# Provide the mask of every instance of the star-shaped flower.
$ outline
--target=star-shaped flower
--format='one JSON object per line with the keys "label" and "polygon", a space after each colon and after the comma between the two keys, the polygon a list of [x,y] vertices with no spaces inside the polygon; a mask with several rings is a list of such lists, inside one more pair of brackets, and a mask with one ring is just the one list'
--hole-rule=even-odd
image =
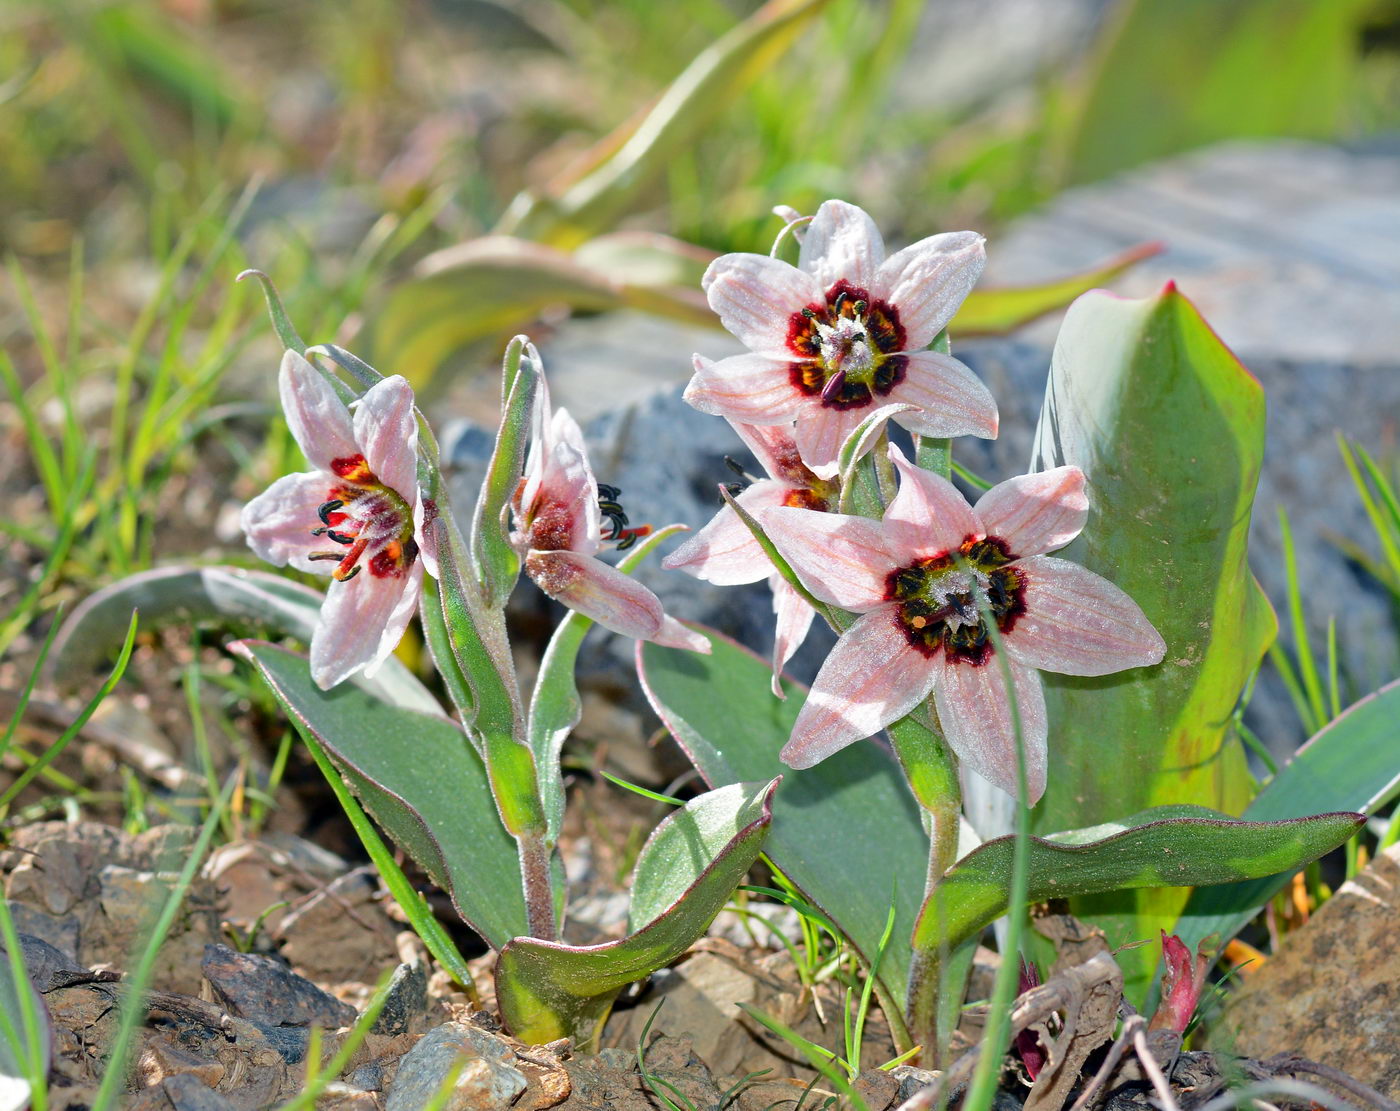
{"label": "star-shaped flower", "polygon": [[645,586],[596,557],[603,545],[605,509],[608,520],[608,540],[627,541],[650,530],[628,530],[611,487],[600,501],[600,489],[589,464],[580,427],[564,408],[552,411],[543,377],[536,396],[533,438],[524,474],[512,506],[516,526],[511,539],[522,554],[526,572],[545,593],[614,632],[664,645],[709,653],[709,639],[691,631],[664,612],[660,600]]}
{"label": "star-shaped flower", "polygon": [[1076,564],[1044,554],[1068,544],[1084,527],[1088,507],[1082,471],[1072,466],[1015,478],[989,489],[972,508],[951,483],[910,464],[893,444],[888,452],[902,480],[881,521],[788,507],[768,509],[760,519],[772,541],[814,596],[861,615],[841,637],[820,671],[781,756],[791,767],[806,768],[914,710],[932,692],[945,739],[963,763],[1006,792],[1016,794],[1017,764],[1010,698],[978,597],[983,601],[1002,637],[1021,720],[1031,803],[1039,799],[1046,785],[1047,721],[1039,670],[1092,677],[1161,662],[1166,644],[1139,608],[1121,589]]}
{"label": "star-shaped flower", "polygon": [[996,405],[985,385],[958,359],[926,348],[947,325],[981,273],[986,258],[981,236],[969,231],[929,236],[887,258],[882,239],[870,216],[853,205],[831,199],[821,206],[802,240],[798,266],[759,254],[731,253],[714,260],[702,280],[709,302],[725,327],[748,346],[751,352],[699,366],[684,396],[696,409],[747,424],[770,425],[796,420],[796,442],[805,464],[822,477],[834,475],[839,448],[851,431],[875,408],[899,402],[917,407],[894,418],[912,432],[943,438],[964,435],[995,437],[998,425]]}
{"label": "star-shaped flower", "polygon": [[396,648],[416,607],[426,561],[437,572],[422,533],[425,506],[417,485],[417,427],[412,389],[401,375],[383,379],[349,409],[328,381],[298,353],[288,349],[279,370],[279,391],[289,428],[314,470],[283,477],[244,507],[240,521],[251,548],[266,561],[332,577],[310,648],[311,674],[320,688],[327,689],[362,670],[371,677]]}
{"label": "star-shaped flower", "polygon": [[[801,594],[778,574],[747,524],[726,504],[709,523],[663,560],[663,568],[681,570],[718,585],[739,585],[767,579],[772,590],[776,625],[773,655],[773,692],[784,698],[778,675],[807,635],[815,612]],[[840,488],[836,479],[821,479],[800,460],[791,425],[759,426],[730,423],[770,477],[753,482],[736,495],[736,502],[752,515],[780,506],[798,506],[825,513],[836,506]]]}

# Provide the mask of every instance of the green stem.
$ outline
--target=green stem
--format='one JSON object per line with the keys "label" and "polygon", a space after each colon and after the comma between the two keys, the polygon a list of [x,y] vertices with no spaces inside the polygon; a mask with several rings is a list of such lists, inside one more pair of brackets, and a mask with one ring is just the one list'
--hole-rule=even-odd
{"label": "green stem", "polygon": [[522,833],[516,836],[520,859],[529,935],[540,940],[553,941],[557,936],[557,929],[550,862],[551,852],[544,833]]}

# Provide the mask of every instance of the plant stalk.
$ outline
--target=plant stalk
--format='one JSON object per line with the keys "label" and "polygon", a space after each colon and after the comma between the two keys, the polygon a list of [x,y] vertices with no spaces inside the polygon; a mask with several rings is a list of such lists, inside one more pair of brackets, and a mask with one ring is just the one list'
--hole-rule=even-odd
{"label": "plant stalk", "polygon": [[544,833],[522,833],[516,836],[520,860],[529,936],[542,940],[552,941],[557,939],[554,898],[550,862],[551,854]]}

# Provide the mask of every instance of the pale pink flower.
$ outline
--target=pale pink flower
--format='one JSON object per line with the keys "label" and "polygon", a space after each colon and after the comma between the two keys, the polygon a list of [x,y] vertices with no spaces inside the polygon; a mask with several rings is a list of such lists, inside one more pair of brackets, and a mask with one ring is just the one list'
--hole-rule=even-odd
{"label": "pale pink flower", "polygon": [[852,430],[875,408],[900,402],[917,407],[894,418],[914,433],[943,438],[965,435],[995,437],[998,425],[996,404],[984,384],[958,359],[926,348],[947,325],[981,273],[985,260],[983,237],[968,231],[929,236],[887,258],[880,233],[867,213],[843,201],[825,201],[805,231],[797,267],[765,255],[733,252],[712,262],[702,281],[710,304],[725,327],[749,347],[749,353],[698,366],[684,396],[696,409],[747,424],[771,425],[796,420],[796,443],[806,465],[825,478],[835,473],[839,448]]}
{"label": "pale pink flower", "polygon": [[296,352],[288,349],[279,370],[279,391],[289,428],[314,470],[285,476],[244,507],[240,521],[251,548],[266,561],[332,577],[311,644],[311,675],[326,690],[361,670],[372,677],[397,646],[417,605],[425,562],[437,573],[422,532],[427,503],[420,497],[417,480],[417,427],[412,389],[401,375],[383,379],[349,409],[325,377]]}
{"label": "pale pink flower", "polygon": [[[767,579],[772,591],[776,625],[773,655],[773,691],[780,699],[784,697],[778,674],[806,637],[815,611],[799,592],[780,576],[750,529],[729,505],[725,505],[707,525],[663,560],[664,568],[681,570],[718,585],[739,585]],[[751,516],[777,506],[797,506],[824,513],[836,507],[840,486],[835,479],[821,479],[803,463],[796,448],[791,425],[758,426],[730,423],[770,477],[752,482],[734,498]]]}
{"label": "pale pink flower", "polygon": [[1162,661],[1165,642],[1133,601],[1121,589],[1074,563],[1044,555],[1070,542],[1083,529],[1088,507],[1082,471],[1072,466],[1015,478],[989,489],[972,508],[950,482],[912,465],[893,444],[888,452],[902,480],[881,521],[793,508],[769,508],[760,519],[772,541],[815,597],[862,616],[843,634],[819,673],[780,758],[793,767],[806,768],[914,710],[931,692],[946,740],[963,763],[1006,792],[1016,794],[1017,763],[1010,697],[976,598],[982,593],[1003,640],[1019,712],[1032,804],[1046,789],[1047,716],[1038,670],[1093,677]]}
{"label": "pale pink flower", "polygon": [[[709,641],[664,613],[660,599],[642,584],[596,557],[606,539],[627,543],[650,529],[628,529],[611,488],[605,488],[608,523],[606,538],[599,488],[588,461],[580,427],[564,408],[552,412],[543,377],[536,395],[533,438],[524,473],[512,505],[515,522],[512,540],[522,555],[526,572],[545,593],[614,632],[663,645],[709,653]],[[530,356],[539,365],[538,354],[531,349]]]}

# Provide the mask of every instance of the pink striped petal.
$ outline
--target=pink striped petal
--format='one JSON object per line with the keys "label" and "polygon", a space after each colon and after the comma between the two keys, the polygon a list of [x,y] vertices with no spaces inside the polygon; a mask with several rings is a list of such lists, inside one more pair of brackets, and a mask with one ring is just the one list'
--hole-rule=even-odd
{"label": "pink striped petal", "polygon": [[798,770],[812,766],[852,743],[871,736],[918,705],[928,694],[941,667],[941,657],[927,658],[910,646],[891,606],[883,606],[858,619],[839,640],[819,672],[779,759]]}
{"label": "pink striped petal", "polygon": [[883,526],[866,518],[782,506],[765,512],[759,520],[770,540],[796,572],[799,579],[816,597],[847,610],[862,612],[887,602],[887,576],[896,565],[887,553]]}
{"label": "pink striped petal", "polygon": [[1017,556],[1037,555],[1058,549],[1073,540],[1083,529],[1089,511],[1083,473],[1078,467],[1064,466],[1047,471],[1015,477],[995,486],[982,495],[975,508],[988,534],[1003,539]]}
{"label": "pink striped petal", "polygon": [[791,364],[757,355],[747,354],[730,357],[716,362],[697,355],[694,359],[695,373],[684,393],[684,400],[699,411],[750,424],[783,424],[790,421],[801,405],[803,396],[791,382]]}
{"label": "pink striped petal", "polygon": [[665,616],[660,602],[650,590],[616,569],[595,558],[572,551],[530,551],[525,560],[526,571],[545,593],[612,631],[641,639],[654,639],[661,633]]}
{"label": "pink striped petal", "polygon": [[693,651],[702,654],[711,654],[713,648],[708,638],[684,625],[673,617],[664,615],[661,632],[652,638],[653,642],[661,646]]}
{"label": "pink striped petal", "polygon": [[[947,662],[934,689],[935,704],[947,742],[963,764],[1014,798],[1018,795],[1016,739],[1012,721],[1010,700],[997,657],[991,654],[983,664],[975,666],[964,661]],[[1029,793],[1027,804],[1032,806],[1045,793],[1048,725],[1042,684],[1038,672],[1013,658],[1008,661],[1020,715]]]}
{"label": "pink striped petal", "polygon": [[951,356],[931,351],[908,353],[904,379],[891,389],[885,401],[913,404],[918,410],[895,416],[897,423],[923,435],[944,438],[968,435],[995,439],[999,425],[999,417],[996,403],[986,385],[965,365]]}
{"label": "pink striped petal", "polygon": [[809,401],[797,418],[795,438],[803,461],[809,469],[822,478],[832,478],[838,473],[840,449],[850,435],[870,413],[876,411],[875,406],[847,409],[829,408]]}
{"label": "pink striped petal", "polygon": [[352,421],[354,437],[371,470],[383,484],[396,492],[411,506],[417,499],[417,428],[413,392],[406,379],[396,374],[378,383],[365,393],[353,411]]}
{"label": "pink striped petal", "polygon": [[314,548],[334,548],[333,544],[319,542],[311,531],[320,525],[317,513],[318,506],[327,500],[333,479],[324,473],[314,471],[287,475],[277,480],[264,492],[245,505],[241,514],[241,526],[250,548],[262,559],[277,566],[291,565],[301,571],[328,575],[336,565],[328,561],[312,561],[307,558]]}
{"label": "pink striped petal", "polygon": [[329,689],[363,668],[367,674],[378,669],[399,643],[417,604],[423,570],[418,560],[399,577],[378,577],[370,571],[368,553],[362,571],[346,581],[331,581],[321,612],[321,621],[312,637],[310,657],[312,678],[321,689]]}
{"label": "pink striped petal", "polygon": [[710,306],[720,318],[722,325],[755,353],[775,358],[789,357],[788,334],[792,315],[809,306],[824,306],[824,288],[810,275],[780,260],[757,254],[731,253],[719,257],[711,263],[702,279]]}
{"label": "pink striped petal", "polygon": [[288,426],[312,467],[331,472],[333,460],[353,457],[362,453],[354,435],[350,412],[328,380],[300,354],[290,349],[284,353],[279,372],[279,393]]}
{"label": "pink striped petal", "polygon": [[935,557],[957,548],[966,538],[985,536],[981,523],[964,498],[950,482],[909,462],[897,446],[891,443],[888,455],[900,474],[899,490],[886,509],[884,520],[891,556],[900,564],[912,559]]}
{"label": "pink striped petal", "polygon": [[1050,556],[1036,556],[1020,560],[1014,566],[1025,572],[1025,612],[1006,636],[1007,652],[1026,665],[1047,671],[1080,676],[1106,675],[1131,668],[1159,664],[1165,655],[1165,642],[1135,602],[1113,583],[1076,564]]}
{"label": "pink striped petal", "polygon": [[[680,570],[718,585],[735,585],[760,581],[773,573],[772,564],[749,528],[727,504],[702,528],[663,560],[662,565],[667,570]],[[781,506],[788,491],[786,486],[770,480],[764,480],[753,484],[739,494],[736,501],[747,511],[757,517],[764,510]]]}
{"label": "pink striped petal", "polygon": [[856,287],[870,291],[885,254],[883,240],[877,227],[869,215],[860,208],[840,200],[828,200],[822,204],[808,227],[800,249],[798,267],[814,276],[823,292],[842,279]]}
{"label": "pink striped petal", "polygon": [[973,231],[938,234],[920,241],[896,253],[881,265],[871,293],[895,306],[907,335],[906,349],[912,351],[925,348],[950,321],[980,276],[985,263],[984,238]]}
{"label": "pink striped petal", "polygon": [[582,431],[567,410],[560,408],[553,417],[550,439],[553,449],[546,485],[547,496],[561,505],[567,506],[570,514],[570,525],[574,539],[572,550],[590,555],[598,550],[601,540],[601,515],[598,505],[597,484],[589,461]]}
{"label": "pink striped petal", "polygon": [[779,575],[773,574],[769,579],[776,621],[773,658],[772,691],[780,699],[787,698],[780,682],[781,671],[806,638],[811,626],[815,611],[802,595]]}
{"label": "pink striped petal", "polygon": [[755,425],[729,421],[732,427],[770,477],[796,487],[809,487],[817,477],[802,461],[794,436],[794,426],[790,423],[775,425]]}

